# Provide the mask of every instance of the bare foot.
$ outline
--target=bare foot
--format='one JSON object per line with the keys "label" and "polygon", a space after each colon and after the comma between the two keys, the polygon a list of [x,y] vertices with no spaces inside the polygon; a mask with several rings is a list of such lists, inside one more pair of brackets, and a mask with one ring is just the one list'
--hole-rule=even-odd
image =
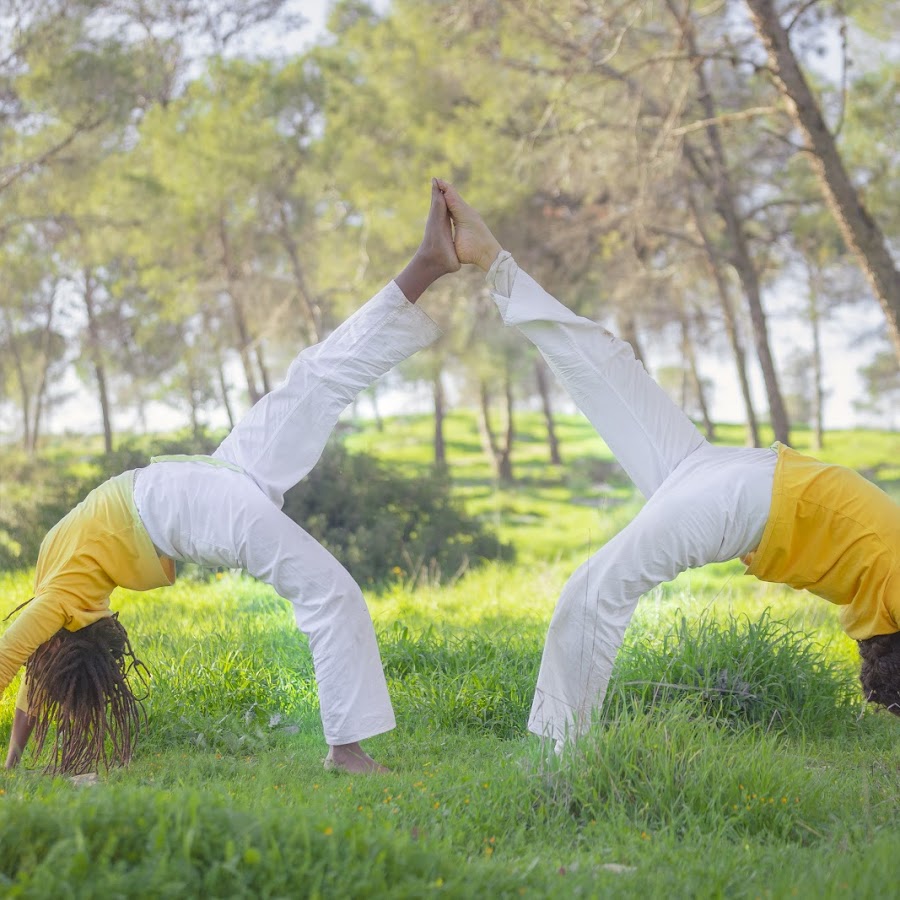
{"label": "bare foot", "polygon": [[379,764],[373,759],[360,747],[359,743],[331,746],[323,764],[325,770],[355,774],[387,774],[390,770]]}
{"label": "bare foot", "polygon": [[502,249],[501,246],[476,210],[464,201],[454,187],[448,182],[438,179],[437,183],[444,196],[454,227],[454,242],[456,254],[460,262],[466,264],[475,264],[484,271],[488,270]]}
{"label": "bare foot", "polygon": [[458,271],[461,267],[454,245],[451,224],[451,220],[446,201],[436,179],[432,179],[431,204],[422,241],[416,255],[436,271],[445,274]]}
{"label": "bare foot", "polygon": [[410,262],[394,280],[410,303],[416,303],[424,291],[438,279],[446,274],[458,271],[461,267],[453,242],[451,220],[444,196],[437,184],[436,179],[432,179],[430,208],[422,241]]}
{"label": "bare foot", "polygon": [[69,779],[72,783],[78,786],[85,787],[95,786],[99,784],[99,778],[97,773],[92,772],[70,776]]}

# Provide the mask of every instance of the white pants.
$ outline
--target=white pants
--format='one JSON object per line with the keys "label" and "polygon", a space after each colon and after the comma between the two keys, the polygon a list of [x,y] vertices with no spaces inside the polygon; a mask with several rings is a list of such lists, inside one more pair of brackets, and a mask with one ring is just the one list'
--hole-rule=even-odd
{"label": "white pants", "polygon": [[590,558],[570,578],[562,592],[549,628],[529,724],[530,731],[559,740],[576,737],[586,730],[603,701],[616,654],[640,596],[688,568],[742,556],[757,547],[769,513],[776,454],[770,450],[712,447],[634,358],[632,348],[595,323],[572,313],[547,293],[503,253],[487,276],[505,324],[517,326],[534,344],[648,501],[633,521]]}
{"label": "white pants", "polygon": [[244,568],[292,603],[297,626],[308,636],[316,673],[325,739],[330,745],[347,744],[390,730],[395,724],[371,619],[359,587],[340,563],[311,536],[281,512],[284,494],[314,467],[341,412],[374,380],[439,336],[438,327],[392,282],[322,342],[301,352],[289,368],[285,381],[263,398],[246,415],[216,450],[214,457],[239,470],[197,461],[158,462],[136,473],[135,502],[156,549],[169,557],[202,565]]}

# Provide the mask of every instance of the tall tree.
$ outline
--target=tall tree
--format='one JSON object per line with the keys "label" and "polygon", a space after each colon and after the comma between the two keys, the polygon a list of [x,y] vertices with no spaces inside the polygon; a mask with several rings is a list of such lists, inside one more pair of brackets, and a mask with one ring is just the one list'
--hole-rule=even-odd
{"label": "tall tree", "polygon": [[806,141],[806,150],[828,204],[845,240],[854,253],[883,309],[896,355],[900,362],[900,275],[888,248],[884,234],[865,206],[846,169],[833,134],[826,123],[816,98],[791,47],[788,28],[783,25],[773,0],[746,0],[757,29],[769,55],[770,72],[785,101],[789,114]]}

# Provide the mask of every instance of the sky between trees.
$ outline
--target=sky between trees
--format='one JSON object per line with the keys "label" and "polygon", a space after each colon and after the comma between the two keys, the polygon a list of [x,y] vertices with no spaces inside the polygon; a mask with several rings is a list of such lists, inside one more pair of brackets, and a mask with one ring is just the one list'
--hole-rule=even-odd
{"label": "sky between trees", "polygon": [[[431,174],[447,175],[475,203],[522,265],[576,311],[602,321],[629,341],[661,383],[710,432],[715,418],[747,422],[750,441],[763,420],[787,437],[794,423],[826,429],[853,423],[848,394],[880,426],[896,425],[899,403],[896,268],[891,255],[898,229],[897,66],[889,55],[900,30],[900,13],[863,3],[657,0],[494,2],[297,3],[280,0],[118,0],[5,2],[0,142],[0,406],[2,437],[34,449],[51,424],[97,423],[113,448],[118,430],[184,422],[226,425],[277,381],[296,349],[320,338],[397,271],[418,241]],[[526,343],[502,330],[476,277],[440,281],[427,307],[447,331],[442,343],[406,366],[392,390],[415,390],[439,420],[450,403],[476,407],[500,457],[503,442],[491,419],[509,420],[526,404],[551,414],[565,402]],[[821,114],[824,128],[809,126],[808,113]],[[792,83],[791,59],[803,77]]]}

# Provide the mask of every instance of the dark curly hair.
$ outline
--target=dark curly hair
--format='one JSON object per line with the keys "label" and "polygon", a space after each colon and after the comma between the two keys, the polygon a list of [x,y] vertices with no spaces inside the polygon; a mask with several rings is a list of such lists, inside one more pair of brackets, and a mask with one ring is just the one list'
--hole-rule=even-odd
{"label": "dark curly hair", "polygon": [[861,658],[860,681],[867,700],[884,706],[896,715],[900,716],[900,631],[857,641]]}
{"label": "dark curly hair", "polygon": [[133,676],[146,688],[146,668],[135,656],[125,629],[114,614],[73,632],[61,629],[33,653],[26,665],[29,713],[35,720],[35,757],[43,749],[52,725],[56,727],[52,758],[46,769],[51,774],[77,775],[96,770],[100,763],[107,769],[113,764],[126,765],[131,759],[141,725],[146,718],[140,698],[136,697],[129,682]]}

